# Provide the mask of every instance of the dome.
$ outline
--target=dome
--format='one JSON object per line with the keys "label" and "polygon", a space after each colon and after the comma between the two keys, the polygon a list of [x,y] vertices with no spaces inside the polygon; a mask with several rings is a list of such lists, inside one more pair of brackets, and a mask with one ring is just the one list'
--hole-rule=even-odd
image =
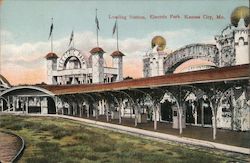
{"label": "dome", "polygon": [[249,11],[250,11],[248,7],[244,6],[240,6],[240,7],[235,8],[231,15],[231,24],[235,26],[236,28],[238,25],[238,23],[241,18],[244,19],[245,25],[245,26],[249,26],[247,25],[250,24],[250,16]]}
{"label": "dome", "polygon": [[98,47],[94,47],[96,48],[91,49],[90,53],[93,55],[93,54],[98,53],[105,53],[105,52],[102,48]]}
{"label": "dome", "polygon": [[48,60],[49,59],[57,59],[58,57],[55,53],[51,52],[49,53],[44,57]]}
{"label": "dome", "polygon": [[114,51],[111,55],[113,57],[121,57],[125,56],[122,52],[118,51]]}
{"label": "dome", "polygon": [[151,47],[154,48],[157,44],[159,46],[157,50],[159,51],[163,51],[165,49],[166,45],[166,40],[161,36],[156,36],[152,39],[151,43]]}

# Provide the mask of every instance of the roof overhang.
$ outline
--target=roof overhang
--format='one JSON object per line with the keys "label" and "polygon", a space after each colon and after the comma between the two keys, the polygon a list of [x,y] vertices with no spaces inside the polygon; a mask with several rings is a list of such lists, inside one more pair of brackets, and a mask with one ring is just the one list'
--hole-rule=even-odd
{"label": "roof overhang", "polygon": [[13,87],[4,91],[0,93],[0,96],[11,95],[28,96],[36,95],[41,96],[54,96],[56,95],[52,92],[46,89],[36,86],[15,86],[17,87]]}
{"label": "roof overhang", "polygon": [[70,85],[66,85],[62,86],[56,85],[45,85],[41,87],[51,92],[56,95],[74,94],[78,94],[96,92],[103,92],[108,91],[121,90],[141,88],[152,88],[168,86],[173,86],[204,83],[220,82],[224,82],[238,80],[249,80],[250,68],[250,64],[244,64],[246,65],[241,65],[228,67],[218,68],[205,70],[189,72],[174,74],[145,78],[136,79],[130,80],[126,80],[119,82],[100,84],[92,84]]}

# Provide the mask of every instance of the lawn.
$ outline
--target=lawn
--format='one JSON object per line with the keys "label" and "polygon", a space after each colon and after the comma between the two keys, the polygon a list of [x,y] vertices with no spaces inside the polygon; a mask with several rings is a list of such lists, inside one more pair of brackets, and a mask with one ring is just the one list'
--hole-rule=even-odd
{"label": "lawn", "polygon": [[15,133],[24,138],[26,143],[26,148],[19,162],[31,163],[68,162],[66,163],[75,162],[122,162],[126,163],[141,162],[188,162],[192,163],[199,162],[243,162],[248,160],[247,156],[236,154],[228,153],[216,150],[212,150],[172,143],[154,141],[133,136],[88,126],[86,124],[69,120],[59,118],[39,117],[19,116],[1,115],[0,120],[0,130],[7,130]]}

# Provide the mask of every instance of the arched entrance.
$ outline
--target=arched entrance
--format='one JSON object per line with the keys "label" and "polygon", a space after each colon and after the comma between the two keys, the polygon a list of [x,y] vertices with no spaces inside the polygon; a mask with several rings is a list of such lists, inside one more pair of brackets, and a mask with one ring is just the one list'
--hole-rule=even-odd
{"label": "arched entrance", "polygon": [[209,104],[209,103],[208,99],[200,99],[198,103],[197,112],[197,123],[201,125],[207,125],[211,126],[212,124],[212,110]]}
{"label": "arched entrance", "polygon": [[13,112],[27,113],[50,114],[55,114],[56,112],[56,107],[54,99],[53,99],[55,95],[51,92],[45,89],[39,87],[33,86],[19,86],[17,87],[13,87],[2,92],[1,91],[0,97],[6,100],[2,102],[3,107],[3,111],[7,110]]}
{"label": "arched entrance", "polygon": [[56,113],[56,109],[55,102],[53,99],[54,98],[49,97],[47,98],[48,102],[48,114],[55,114]]}
{"label": "arched entrance", "polygon": [[173,122],[173,121],[172,111],[173,113],[172,108],[173,103],[172,103],[167,100],[165,100],[165,102],[161,104],[161,119],[162,121]]}

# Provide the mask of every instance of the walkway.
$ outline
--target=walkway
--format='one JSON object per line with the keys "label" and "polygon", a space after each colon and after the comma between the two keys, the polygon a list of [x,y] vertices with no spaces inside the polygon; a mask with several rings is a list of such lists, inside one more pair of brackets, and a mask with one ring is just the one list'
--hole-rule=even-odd
{"label": "walkway", "polygon": [[3,132],[0,132],[0,162],[7,163],[7,162],[11,162],[16,159],[17,155],[21,154],[20,153],[20,149],[23,148],[22,140],[20,140],[20,138],[12,134],[7,133]]}

